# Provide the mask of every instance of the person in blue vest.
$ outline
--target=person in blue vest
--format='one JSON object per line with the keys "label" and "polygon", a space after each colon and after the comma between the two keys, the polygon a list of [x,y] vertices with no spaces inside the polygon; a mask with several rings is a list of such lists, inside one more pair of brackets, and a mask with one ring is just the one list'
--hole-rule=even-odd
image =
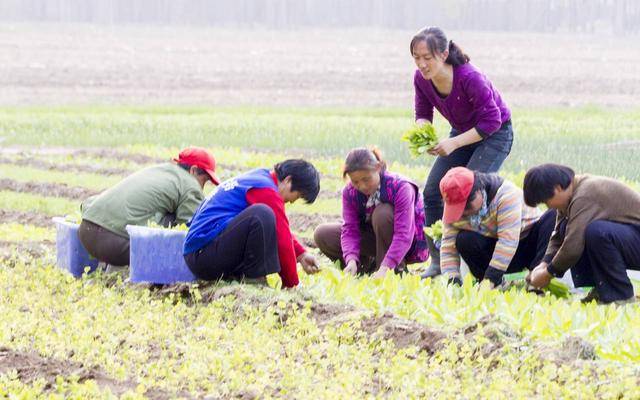
{"label": "person in blue vest", "polygon": [[221,183],[218,190],[205,199],[191,219],[183,250],[186,263],[196,277],[203,280],[242,279],[263,281],[266,276],[273,273],[279,273],[284,287],[290,288],[298,285],[299,281],[296,265],[298,261],[307,273],[319,272],[318,263],[315,257],[307,252],[291,233],[285,210],[285,203],[292,203],[301,198],[312,204],[319,194],[319,173],[311,163],[300,159],[290,159],[277,164],[271,169],[256,169]]}

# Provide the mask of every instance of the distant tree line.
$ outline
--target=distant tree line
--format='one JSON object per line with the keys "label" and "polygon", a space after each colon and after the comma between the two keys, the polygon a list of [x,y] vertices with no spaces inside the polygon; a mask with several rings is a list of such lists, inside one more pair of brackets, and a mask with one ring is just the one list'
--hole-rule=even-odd
{"label": "distant tree line", "polygon": [[479,30],[563,32],[593,32],[640,33],[640,0],[274,0],[0,0],[0,21],[17,21],[80,22],[107,24],[149,23],[154,24],[177,24],[234,27],[261,27],[283,29],[306,27],[371,27],[415,29],[425,25],[438,25],[448,29]]}

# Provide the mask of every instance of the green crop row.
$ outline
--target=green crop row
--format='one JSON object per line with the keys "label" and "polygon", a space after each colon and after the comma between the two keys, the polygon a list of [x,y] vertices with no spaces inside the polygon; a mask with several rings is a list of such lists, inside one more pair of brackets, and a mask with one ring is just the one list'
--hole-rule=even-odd
{"label": "green crop row", "polygon": [[[154,387],[172,393],[185,391],[194,396],[231,397],[249,394],[261,398],[333,399],[338,398],[561,398],[575,399],[596,398],[634,398],[640,395],[637,365],[599,361],[558,363],[531,350],[535,344],[512,334],[500,323],[495,330],[478,326],[475,335],[452,335],[433,356],[412,346],[400,349],[374,332],[365,334],[359,322],[368,314],[341,314],[330,327],[321,328],[309,306],[290,306],[292,302],[305,305],[310,296],[295,292],[274,292],[269,289],[239,287],[235,294],[206,303],[196,300],[205,293],[193,288],[191,296],[197,301],[192,305],[175,295],[157,296],[145,289],[136,289],[122,284],[108,285],[106,277],[100,274],[78,280],[52,267],[33,262],[17,262],[13,267],[0,267],[0,291],[11,295],[0,297],[0,313],[3,317],[0,343],[17,351],[34,351],[44,356],[99,367],[114,379],[135,381],[142,387]],[[28,394],[37,393],[44,388],[22,385],[11,372],[0,375],[3,385]],[[88,382],[63,392],[74,398],[81,398],[80,393],[100,394],[95,386]],[[252,295],[263,296],[261,301],[250,301]]]}
{"label": "green crop row", "polygon": [[636,363],[640,361],[640,339],[636,333],[640,326],[640,305],[618,306],[600,306],[593,303],[584,305],[575,298],[568,301],[549,296],[539,296],[514,289],[506,292],[491,290],[483,285],[473,285],[471,276],[467,277],[462,288],[447,285],[443,279],[437,279],[433,282],[422,280],[416,275],[399,276],[390,274],[383,280],[376,280],[369,277],[355,278],[343,274],[335,268],[327,267],[318,275],[303,275],[302,281],[306,289],[321,300],[345,302],[380,312],[390,311],[406,318],[418,321],[427,325],[450,329],[460,328],[488,314],[495,315],[524,336],[545,340],[558,340],[568,336],[582,337],[595,345],[598,356],[610,360]]}
{"label": "green crop row", "polygon": [[[68,378],[58,376],[54,383],[51,385],[41,378],[29,383],[22,382],[16,370],[10,370],[10,373],[0,374],[0,398],[7,399],[19,399],[80,400],[89,399],[100,400],[102,399],[107,400],[115,398],[111,390],[107,388],[102,388],[93,380],[86,380],[79,382],[78,376],[72,376]],[[142,393],[138,393],[134,390],[128,390],[120,396],[120,399],[130,400],[147,399]]]}
{"label": "green crop row", "polygon": [[0,236],[4,241],[13,242],[38,241],[44,241],[46,240],[51,241],[55,240],[55,230],[51,228],[40,227],[32,225],[26,225],[13,222],[15,223],[0,223]]}
{"label": "green crop row", "polygon": [[[31,212],[35,212],[49,216],[56,216],[75,215],[80,212],[80,201],[71,200],[63,198],[44,196],[28,193],[22,193],[5,190],[0,192],[0,200],[3,210],[9,210]],[[306,204],[301,200],[286,206],[287,211],[305,214],[317,213],[322,214],[333,215],[340,214],[340,199],[336,198],[329,199],[318,199],[312,204]]]}
{"label": "green crop row", "polygon": [[0,191],[0,202],[3,210],[10,210],[30,212],[35,212],[49,216],[63,216],[69,214],[75,214],[79,212],[80,208],[80,202],[72,201],[67,199],[54,197],[49,197],[28,193],[21,193],[3,190],[5,191]]}
{"label": "green crop row", "polygon": [[[351,148],[366,145],[378,145],[388,159],[411,165],[428,167],[434,158],[411,159],[407,146],[401,140],[402,135],[413,123],[410,111],[355,110],[347,112],[332,110],[265,109],[259,110],[248,108],[175,109],[153,108],[94,108],[80,107],[63,109],[12,108],[0,110],[0,134],[8,144],[35,144],[51,146],[97,146],[118,147],[131,144],[152,145],[159,143],[177,148],[189,145],[232,147],[257,151],[277,151],[292,155],[300,154],[327,157],[343,156]],[[594,108],[568,109],[514,110],[515,143],[512,152],[505,165],[506,170],[516,172],[538,163],[551,161],[569,164],[581,171],[639,180],[640,160],[636,155],[640,130],[640,110],[607,110]],[[445,121],[438,117],[434,123],[439,136],[446,136],[449,129]]]}

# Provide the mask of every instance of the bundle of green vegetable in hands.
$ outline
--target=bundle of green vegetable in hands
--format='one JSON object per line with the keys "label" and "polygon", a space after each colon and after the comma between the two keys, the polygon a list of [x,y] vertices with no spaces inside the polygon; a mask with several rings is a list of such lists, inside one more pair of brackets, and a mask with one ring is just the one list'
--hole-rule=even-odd
{"label": "bundle of green vegetable in hands", "polygon": [[526,282],[527,271],[523,271],[517,273],[505,274],[504,279],[505,285],[503,286],[504,290],[514,287],[538,293],[547,292],[559,298],[570,298],[570,290],[567,284],[556,278],[551,278],[549,285],[541,290],[535,288]]}
{"label": "bundle of green vegetable in hands", "polygon": [[427,152],[431,148],[435,146],[438,142],[438,138],[433,125],[429,123],[426,123],[420,127],[416,125],[414,128],[409,130],[403,135],[402,140],[409,142],[409,149],[413,157],[417,157]]}
{"label": "bundle of green vegetable in hands", "polygon": [[555,278],[551,278],[549,285],[544,289],[555,296],[559,298],[569,298],[570,294],[570,290],[567,284],[560,280]]}
{"label": "bundle of green vegetable in hands", "polygon": [[438,241],[442,239],[443,233],[443,225],[442,220],[439,220],[430,226],[425,228],[424,229],[425,234],[431,238],[435,241]]}

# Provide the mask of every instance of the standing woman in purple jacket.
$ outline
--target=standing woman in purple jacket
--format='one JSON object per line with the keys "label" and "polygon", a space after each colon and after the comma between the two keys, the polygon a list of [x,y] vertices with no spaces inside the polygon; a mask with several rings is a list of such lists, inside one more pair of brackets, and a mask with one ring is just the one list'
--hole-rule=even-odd
{"label": "standing woman in purple jacket", "polygon": [[383,277],[390,271],[401,272],[408,263],[423,262],[429,257],[423,228],[424,224],[424,209],[418,186],[406,178],[388,171],[377,149],[356,148],[347,155],[342,177],[349,177],[349,181],[342,192],[342,206],[343,222],[327,223],[318,226],[314,233],[314,239],[319,249],[333,261],[340,260],[347,273],[375,273],[374,277]]}
{"label": "standing woman in purple jacket", "polygon": [[[441,140],[429,153],[437,157],[431,169],[424,190],[424,201],[427,227],[443,217],[443,201],[439,188],[439,183],[443,176],[452,168],[462,166],[472,170],[486,173],[497,172],[510,152],[513,140],[513,133],[510,110],[490,81],[479,70],[469,63],[470,59],[457,44],[449,40],[439,27],[427,27],[416,34],[411,41],[410,50],[417,67],[414,77],[415,97],[415,120],[418,125],[433,122],[433,113],[434,107],[449,122],[452,128],[448,138]],[[431,277],[440,274],[439,251],[431,239],[427,239],[432,261],[423,277]]]}

